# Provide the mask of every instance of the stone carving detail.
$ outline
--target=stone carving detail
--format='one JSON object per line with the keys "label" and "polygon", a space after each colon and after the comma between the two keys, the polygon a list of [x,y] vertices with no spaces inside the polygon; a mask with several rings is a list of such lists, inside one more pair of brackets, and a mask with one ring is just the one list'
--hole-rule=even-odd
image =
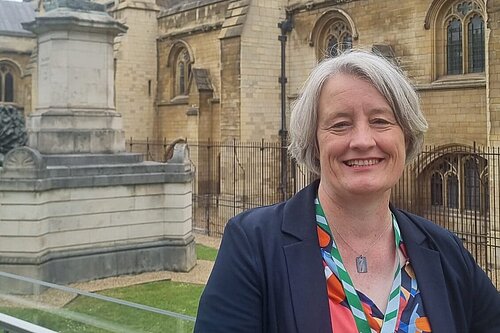
{"label": "stone carving detail", "polygon": [[[168,144],[167,148],[165,150],[163,161],[166,162],[171,160],[174,154],[175,147],[179,144],[184,144],[186,143],[186,139],[184,138],[178,138]],[[175,162],[178,163],[180,162]]]}
{"label": "stone carving detail", "polygon": [[5,157],[4,166],[5,169],[16,169],[33,170],[37,170],[43,168],[43,162],[41,154],[37,151],[31,148],[27,147],[20,147],[10,151]]}
{"label": "stone carving detail", "polygon": [[192,163],[189,156],[189,148],[186,142],[181,141],[174,144],[173,149],[172,158],[168,159],[167,164],[176,165],[181,165],[183,170],[185,171],[189,171],[193,169],[191,169]]}
{"label": "stone carving detail", "polygon": [[4,154],[17,147],[24,146],[27,141],[27,137],[24,118],[22,114],[14,107],[10,105],[1,105],[0,108],[0,167],[2,164]]}
{"label": "stone carving detail", "polygon": [[168,162],[172,163],[189,164],[189,151],[188,147],[186,143],[177,143],[174,147],[173,155],[171,159]]}

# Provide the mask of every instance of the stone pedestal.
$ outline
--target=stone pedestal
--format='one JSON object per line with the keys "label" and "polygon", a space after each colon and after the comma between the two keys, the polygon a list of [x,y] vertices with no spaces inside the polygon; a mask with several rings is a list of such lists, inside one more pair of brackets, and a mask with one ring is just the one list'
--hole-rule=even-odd
{"label": "stone pedestal", "polygon": [[[29,119],[29,147],[17,148],[6,154],[3,166],[0,170],[0,270],[50,282],[63,284],[112,276],[158,270],[188,271],[195,265],[196,259],[192,223],[192,171],[186,144],[175,145],[173,157],[167,163],[145,162],[140,154],[126,154],[121,117],[114,109],[113,89],[114,85],[112,47],[113,37],[127,29],[109,16],[101,5],[85,0],[50,0],[45,14],[24,26],[38,35],[38,106]],[[1,289],[24,293],[37,292],[32,287],[0,279]]]}
{"label": "stone pedestal", "polygon": [[[4,165],[0,172],[0,270],[55,283],[63,284],[125,274],[131,274],[158,270],[189,271],[196,263],[194,240],[192,233],[192,171],[185,143],[175,146],[173,157],[167,163],[143,162],[140,154],[88,154],[44,155],[29,147],[16,148],[6,155]],[[24,284],[14,285],[12,280],[0,281],[2,291],[8,284],[10,289],[22,293],[34,292]]]}

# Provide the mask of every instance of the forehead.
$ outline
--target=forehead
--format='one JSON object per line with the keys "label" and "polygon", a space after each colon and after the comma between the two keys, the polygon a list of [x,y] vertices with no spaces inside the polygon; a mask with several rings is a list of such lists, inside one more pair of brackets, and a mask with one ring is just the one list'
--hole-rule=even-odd
{"label": "forehead", "polygon": [[356,75],[344,73],[336,73],[328,77],[323,84],[320,91],[320,95],[329,94],[337,94],[343,92],[347,90],[360,90],[360,91],[368,89],[378,91],[374,84],[370,80]]}
{"label": "forehead", "polygon": [[378,90],[375,85],[366,79],[353,75],[340,73],[330,76],[325,82],[320,92],[318,105],[320,110],[323,108],[333,109],[363,107],[363,109],[383,110],[392,112],[392,109],[384,96]]}

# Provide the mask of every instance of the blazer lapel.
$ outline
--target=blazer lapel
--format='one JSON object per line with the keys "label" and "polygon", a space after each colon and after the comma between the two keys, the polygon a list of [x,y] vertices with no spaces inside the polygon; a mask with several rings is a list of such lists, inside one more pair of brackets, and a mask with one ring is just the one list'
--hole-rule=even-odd
{"label": "blazer lapel", "polygon": [[316,224],[313,204],[317,189],[317,182],[315,182],[286,203],[282,231],[295,237],[283,246],[290,285],[292,304],[298,332],[331,332],[331,324],[325,275],[316,232]]}
{"label": "blazer lapel", "polygon": [[[319,251],[313,202],[317,192],[317,181],[300,192],[286,203],[282,227],[282,233],[294,236],[283,247],[290,284],[292,304],[298,332],[320,332],[331,333],[331,326],[326,283],[321,255]],[[455,328],[446,285],[442,271],[440,254],[428,247],[427,236],[412,222],[410,217],[391,207],[396,217],[414,270],[417,277],[418,285],[423,297],[423,301],[426,313],[429,319],[433,332],[456,332]]]}
{"label": "blazer lapel", "polygon": [[456,332],[445,281],[442,268],[440,254],[436,251],[429,248],[426,235],[412,222],[410,217],[396,210],[393,210],[402,234],[402,237],[408,252],[412,266],[417,278],[418,286],[421,292],[426,314],[429,319],[431,327],[433,332]]}

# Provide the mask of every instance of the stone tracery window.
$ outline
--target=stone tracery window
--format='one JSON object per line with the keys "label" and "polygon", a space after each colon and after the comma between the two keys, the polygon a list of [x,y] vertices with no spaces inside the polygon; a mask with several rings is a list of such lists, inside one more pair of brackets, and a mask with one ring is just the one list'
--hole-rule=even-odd
{"label": "stone tracery window", "polygon": [[481,12],[481,7],[475,1],[460,1],[454,3],[449,9],[446,16],[447,28],[446,50],[447,54],[447,74],[463,74],[477,72],[483,72],[485,64],[484,29],[484,21]]}
{"label": "stone tracery window", "polygon": [[178,53],[176,64],[175,83],[175,87],[176,95],[186,95],[188,92],[188,87],[187,87],[189,75],[191,71],[191,63],[190,59],[189,54],[185,48]]}
{"label": "stone tracery window", "polygon": [[170,67],[170,72],[169,83],[172,98],[185,97],[189,94],[189,85],[192,65],[194,61],[192,54],[187,43],[182,41],[178,41],[171,46],[168,61],[168,67]]}
{"label": "stone tracery window", "polygon": [[431,167],[432,172],[430,176],[430,198],[432,206],[446,206],[447,208],[464,210],[469,211],[486,211],[489,203],[488,175],[487,170],[487,161],[484,159],[475,155],[466,153],[457,153],[455,154],[446,154],[435,161]]}
{"label": "stone tracery window", "polygon": [[347,50],[352,48],[352,34],[347,24],[342,20],[336,20],[330,27],[327,32],[325,43],[326,56],[330,57],[334,57],[343,51]]}
{"label": "stone tracery window", "polygon": [[475,73],[484,73],[485,69],[485,21],[484,17],[485,9],[484,0],[434,0],[427,13],[425,25],[427,29],[433,28],[435,36],[433,40],[434,46],[434,61],[435,67],[434,79],[438,79],[443,76],[452,75],[463,75]]}
{"label": "stone tracery window", "polygon": [[5,64],[0,64],[0,102],[14,102],[14,94],[15,90],[14,81],[14,74],[11,67]]}
{"label": "stone tracery window", "polygon": [[321,60],[327,57],[334,57],[340,54],[341,52],[352,48],[355,40],[357,40],[358,36],[354,22],[350,16],[344,11],[340,9],[333,9],[322,14],[316,21],[309,37],[309,45],[315,47],[316,59]]}

